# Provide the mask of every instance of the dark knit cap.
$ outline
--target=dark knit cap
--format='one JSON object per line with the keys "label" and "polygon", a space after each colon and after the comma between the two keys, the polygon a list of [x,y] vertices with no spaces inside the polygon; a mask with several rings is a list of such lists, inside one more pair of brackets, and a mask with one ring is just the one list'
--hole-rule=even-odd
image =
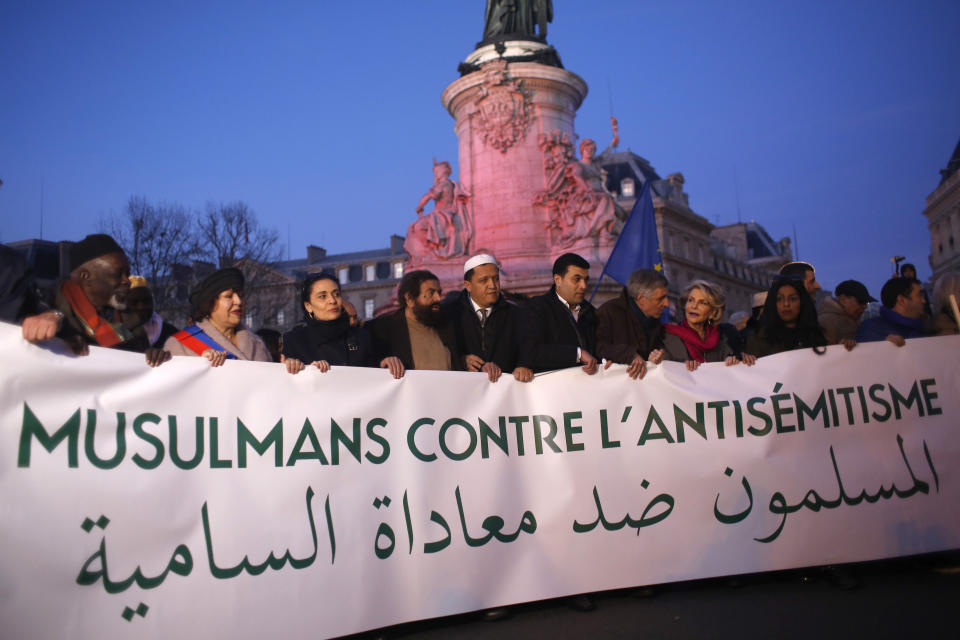
{"label": "dark knit cap", "polygon": [[229,289],[240,291],[244,286],[244,275],[238,268],[229,267],[215,271],[207,276],[197,285],[193,289],[190,294],[191,305],[195,308],[201,307],[203,302],[214,299],[222,292]]}
{"label": "dark knit cap", "polygon": [[82,240],[74,244],[70,247],[69,254],[70,266],[71,270],[78,268],[83,264],[89,261],[111,253],[125,253],[119,245],[110,235],[104,234],[93,234],[87,236]]}

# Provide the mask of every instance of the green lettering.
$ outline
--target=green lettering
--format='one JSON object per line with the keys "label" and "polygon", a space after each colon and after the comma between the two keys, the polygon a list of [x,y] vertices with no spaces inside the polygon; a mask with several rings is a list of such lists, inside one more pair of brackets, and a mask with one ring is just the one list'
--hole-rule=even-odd
{"label": "green lettering", "polygon": [[509,446],[506,431],[506,421],[504,417],[500,415],[499,420],[499,432],[495,432],[484,420],[478,418],[480,435],[481,455],[485,459],[489,458],[489,442],[491,439],[504,454],[509,456]]}
{"label": "green lettering", "polygon": [[747,400],[747,408],[748,412],[755,417],[763,419],[763,428],[759,428],[752,426],[747,427],[747,431],[753,435],[758,436],[763,436],[769,434],[773,426],[773,422],[769,415],[761,411],[755,409],[756,405],[765,403],[766,399],[762,397],[754,397]]}
{"label": "green lettering", "polygon": [[337,422],[331,419],[331,431],[330,435],[331,441],[331,460],[333,465],[338,465],[340,462],[340,445],[343,444],[358,463],[361,461],[361,423],[360,418],[353,418],[352,425],[352,438],[348,438],[346,434],[340,427]]}
{"label": "green lettering", "polygon": [[102,469],[112,469],[117,467],[121,462],[126,452],[125,433],[125,412],[117,412],[116,443],[116,450],[112,458],[106,460],[99,458],[94,448],[97,415],[95,411],[89,410],[88,414],[84,440],[85,452],[88,459],[95,467]]}
{"label": "green lettering", "polygon": [[848,421],[848,425],[853,425],[855,421],[853,414],[853,410],[852,403],[849,396],[854,393],[855,389],[854,387],[844,387],[836,389],[837,394],[843,396],[847,413]]}
{"label": "green lettering", "polygon": [[268,451],[271,446],[275,448],[274,453],[274,467],[283,467],[283,445],[283,427],[282,418],[278,421],[261,442],[255,436],[238,417],[237,422],[237,440],[238,468],[247,468],[247,446],[251,447],[261,457]]}
{"label": "green lettering", "polygon": [[924,416],[924,411],[919,389],[918,384],[914,382],[909,393],[906,397],[900,394],[892,384],[888,383],[888,387],[890,390],[895,414],[897,419],[901,419],[901,404],[905,409],[909,409],[914,405],[916,405],[920,418]]}
{"label": "green lettering", "polygon": [[715,410],[716,418],[716,426],[718,439],[724,439],[724,418],[723,409],[731,404],[729,401],[714,401],[707,403],[707,407]]}
{"label": "green lettering", "polygon": [[[286,462],[286,466],[294,466],[299,460],[308,460],[312,459],[317,460],[323,465],[328,465],[329,463],[323,451],[318,438],[310,420],[306,418],[291,453]],[[307,451],[303,451],[303,447],[309,440],[311,450]]]}
{"label": "green lettering", "polygon": [[369,450],[365,455],[368,461],[374,464],[382,464],[388,459],[390,451],[389,443],[386,439],[375,432],[376,427],[386,427],[387,421],[382,418],[374,418],[367,423],[366,428],[367,437],[373,441],[380,445],[381,451],[380,455],[373,455]]}
{"label": "green lettering", "polygon": [[150,460],[143,457],[138,453],[132,456],[133,462],[138,466],[144,469],[153,469],[157,467],[162,463],[165,449],[162,440],[156,436],[145,431],[143,427],[144,423],[159,424],[162,419],[158,415],[150,413],[137,415],[133,423],[133,431],[135,435],[152,446],[156,453]]}
{"label": "green lettering", "polygon": [[[460,461],[469,457],[475,449],[477,444],[477,436],[472,426],[467,422],[459,418],[450,418],[442,424],[439,434],[439,444],[442,451],[446,457],[453,460]],[[455,426],[463,427],[469,435],[469,444],[465,450],[460,453],[456,453],[446,445],[446,436],[449,430]]]}
{"label": "green lettering", "polygon": [[705,440],[707,439],[704,412],[704,404],[698,402],[696,405],[696,421],[692,418],[677,405],[673,405],[675,420],[677,442],[681,443],[685,442],[685,434],[684,429],[687,424]]}
{"label": "green lettering", "polygon": [[[651,405],[640,437],[636,446],[643,446],[648,440],[663,439],[672,444],[675,441],[666,428],[661,418],[653,405]],[[658,433],[651,433],[651,428],[655,422],[658,428]]]}
{"label": "green lettering", "polygon": [[790,399],[790,394],[778,394],[771,397],[777,433],[783,433],[795,431],[796,425],[783,424],[782,417],[794,413],[793,407],[782,407],[780,404],[781,401]]}
{"label": "green lettering", "polygon": [[[68,443],[67,449],[68,467],[73,468],[78,467],[78,449],[80,418],[80,408],[76,410],[66,422],[51,435],[47,431],[37,418],[27,403],[24,403],[24,410],[18,452],[18,467],[29,467],[31,458],[31,443],[34,438],[50,454],[65,438]],[[87,412],[93,413],[92,409]]]}
{"label": "green lettering", "polygon": [[[558,431],[557,424],[550,416],[544,415],[537,415],[533,417],[533,422],[536,454],[540,456],[543,452],[542,442],[546,442],[550,449],[558,454],[563,451],[556,445],[555,441]],[[549,424],[549,430],[546,436],[543,437],[540,425],[544,423]]]}
{"label": "green lettering", "polygon": [[583,443],[575,443],[573,440],[573,435],[582,433],[582,427],[579,425],[574,425],[572,420],[577,420],[582,418],[582,412],[567,412],[563,414],[565,442],[567,451],[579,451],[584,449]]}
{"label": "green lettering", "polygon": [[882,398],[877,396],[877,392],[884,390],[884,384],[875,384],[870,386],[869,391],[870,398],[876,403],[882,405],[884,409],[884,413],[879,415],[875,412],[871,414],[874,419],[880,422],[885,422],[890,418],[892,413],[890,405]]}
{"label": "green lettering", "polygon": [[942,409],[939,407],[935,407],[932,402],[938,398],[938,394],[927,388],[932,387],[936,384],[936,380],[931,378],[920,380],[920,385],[922,389],[927,412],[928,416],[938,415],[942,415]]}
{"label": "green lettering", "polygon": [[608,434],[608,427],[607,410],[603,408],[600,412],[601,440],[601,448],[616,448],[620,447],[620,442],[617,440],[610,440]]}
{"label": "green lettering", "polygon": [[798,429],[803,432],[805,428],[805,416],[809,417],[812,421],[816,421],[818,415],[822,414],[825,429],[830,428],[830,422],[829,415],[827,412],[827,401],[825,392],[821,391],[816,402],[812,407],[805,404],[803,400],[795,394],[793,396],[797,414],[798,422]]}
{"label": "green lettering", "polygon": [[412,424],[407,433],[407,440],[408,448],[415,457],[420,460],[425,462],[429,462],[437,459],[436,453],[424,454],[418,449],[415,442],[415,435],[417,430],[424,425],[432,425],[436,422],[431,418],[425,417],[417,420]]}
{"label": "green lettering", "polygon": [[[168,428],[170,447],[170,457],[174,464],[180,469],[189,470],[197,467],[203,458],[205,445],[203,435],[203,426],[204,418],[199,416],[195,418],[195,440],[196,446],[193,458],[188,461],[184,461],[180,456],[178,452],[178,434],[177,417],[173,415],[168,415]],[[211,418],[212,423],[217,418]]]}

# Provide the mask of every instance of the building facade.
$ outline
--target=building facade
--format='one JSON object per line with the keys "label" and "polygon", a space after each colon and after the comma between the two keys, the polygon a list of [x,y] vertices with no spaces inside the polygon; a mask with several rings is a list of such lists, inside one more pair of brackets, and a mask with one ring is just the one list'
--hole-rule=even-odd
{"label": "building facade", "polygon": [[926,199],[926,207],[923,213],[927,220],[931,241],[931,248],[929,262],[933,272],[932,277],[934,281],[941,275],[949,271],[960,271],[960,143],[959,141],[945,169],[941,170],[941,180],[937,187]]}
{"label": "building facade", "polygon": [[607,175],[607,188],[625,210],[631,210],[646,180],[651,181],[651,190],[664,269],[670,283],[669,296],[675,311],[684,287],[694,280],[703,279],[715,282],[723,287],[727,301],[726,312],[750,311],[753,294],[767,289],[780,267],[793,258],[788,237],[775,242],[760,224],[753,221],[717,227],[691,209],[683,175],[675,172],[662,179],[647,160],[629,151],[617,152],[607,150],[598,158]]}

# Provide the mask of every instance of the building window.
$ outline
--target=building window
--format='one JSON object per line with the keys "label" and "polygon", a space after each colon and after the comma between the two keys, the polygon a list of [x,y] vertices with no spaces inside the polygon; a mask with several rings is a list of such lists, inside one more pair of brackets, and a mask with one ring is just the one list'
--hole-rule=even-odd
{"label": "building window", "polygon": [[631,178],[625,178],[621,180],[621,196],[625,198],[629,198],[634,197],[635,193],[635,181]]}
{"label": "building window", "polygon": [[362,280],[363,273],[362,272],[363,270],[361,265],[349,265],[349,271],[348,276],[349,282],[357,282]]}
{"label": "building window", "polygon": [[254,320],[252,312],[248,312],[245,314],[245,318],[244,323],[247,327],[252,328],[253,326],[253,322]]}
{"label": "building window", "polygon": [[371,282],[376,280],[376,264],[369,264],[364,266],[364,277],[365,281]]}
{"label": "building window", "polygon": [[394,262],[393,265],[393,277],[400,280],[403,276],[404,270],[403,268],[404,266],[402,262]]}
{"label": "building window", "polygon": [[343,267],[338,270],[338,279],[340,284],[343,285],[347,284],[349,281],[349,271],[347,267]]}
{"label": "building window", "polygon": [[375,302],[373,298],[368,298],[364,300],[364,319],[368,320],[372,319],[374,314],[375,308]]}
{"label": "building window", "polygon": [[279,326],[283,326],[285,319],[285,313],[283,309],[277,310],[276,319],[276,324]]}

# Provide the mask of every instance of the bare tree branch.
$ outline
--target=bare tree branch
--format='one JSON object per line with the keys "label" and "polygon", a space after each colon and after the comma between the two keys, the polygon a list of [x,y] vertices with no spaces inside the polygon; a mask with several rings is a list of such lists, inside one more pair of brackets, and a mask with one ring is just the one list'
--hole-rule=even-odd
{"label": "bare tree branch", "polygon": [[209,261],[222,267],[237,266],[244,272],[246,283],[246,310],[253,316],[255,323],[261,323],[277,304],[276,281],[279,275],[271,267],[281,259],[282,251],[277,231],[260,226],[255,213],[242,200],[230,203],[208,203],[205,212],[198,219],[199,235],[203,254]]}
{"label": "bare tree branch", "polygon": [[131,264],[131,273],[144,276],[150,285],[158,308],[174,297],[174,284],[170,276],[174,264],[188,264],[199,254],[192,213],[181,204],[163,202],[155,206],[142,196],[131,196],[123,213],[111,215],[106,221],[101,221],[101,227],[113,236],[124,249]]}

